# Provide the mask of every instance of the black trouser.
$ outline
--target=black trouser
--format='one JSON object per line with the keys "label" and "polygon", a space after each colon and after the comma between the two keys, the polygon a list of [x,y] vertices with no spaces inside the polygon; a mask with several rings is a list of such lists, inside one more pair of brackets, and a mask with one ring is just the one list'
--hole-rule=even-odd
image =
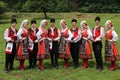
{"label": "black trouser", "polygon": [[38,43],[34,43],[33,51],[31,52],[29,52],[29,67],[32,68],[36,66],[37,58],[38,47]]}
{"label": "black trouser", "polygon": [[96,61],[96,68],[98,69],[100,69],[98,68],[103,69],[103,65],[102,56],[101,50],[102,52],[102,42],[100,41],[96,41],[98,42],[93,42],[92,44],[95,57]]}
{"label": "black trouser", "polygon": [[80,42],[79,41],[76,43],[71,43],[70,48],[71,55],[73,60],[73,65],[77,67],[78,65],[79,60],[78,56],[79,54]]}
{"label": "black trouser", "polygon": [[58,66],[58,41],[53,41],[52,44],[52,50],[50,52],[51,60],[51,64],[54,66]]}
{"label": "black trouser", "polygon": [[16,52],[16,44],[14,42],[12,52],[11,54],[7,54],[6,52],[6,56],[5,54],[6,57],[5,62],[5,69],[13,69],[14,60]]}

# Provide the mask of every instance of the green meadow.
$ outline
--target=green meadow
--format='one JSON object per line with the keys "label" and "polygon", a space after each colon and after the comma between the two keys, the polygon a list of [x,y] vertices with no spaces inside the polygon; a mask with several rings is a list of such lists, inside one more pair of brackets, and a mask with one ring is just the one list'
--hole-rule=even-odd
{"label": "green meadow", "polygon": [[[16,27],[18,30],[22,21],[22,20],[27,19],[29,20],[29,26],[27,27],[31,27],[30,22],[30,21],[34,19],[37,20],[37,27],[39,27],[40,23],[40,22],[44,17],[45,16],[41,13],[5,13],[0,19],[0,80],[120,80],[120,61],[117,61],[117,66],[115,71],[111,71],[109,70],[110,62],[105,62],[104,57],[104,40],[103,38],[103,43],[102,54],[103,58],[104,70],[102,71],[98,71],[95,69],[96,65],[95,63],[94,52],[93,55],[93,59],[90,59],[89,62],[89,67],[86,69],[82,69],[81,67],[83,63],[81,59],[79,59],[79,66],[77,69],[73,69],[72,66],[72,59],[69,59],[69,67],[66,69],[63,68],[64,62],[64,60],[63,59],[59,59],[59,69],[55,69],[51,67],[50,60],[51,59],[44,60],[44,65],[45,69],[46,70],[42,71],[37,68],[33,70],[28,69],[29,63],[28,65],[28,60],[25,61],[25,71],[23,71],[19,70],[19,61],[15,60],[14,62],[14,66],[15,70],[11,71],[7,74],[6,74],[4,69],[5,59],[5,44],[6,44],[4,39],[3,36],[5,29],[9,27],[11,24],[10,22],[12,17],[14,17],[16,18],[18,23]],[[60,20],[63,19],[67,21],[67,25],[70,29],[71,27],[71,20],[72,18],[76,18],[78,20],[77,25],[79,27],[80,27],[80,23],[82,20],[86,20],[88,23],[91,29],[94,25],[94,19],[96,16],[100,16],[101,18],[101,24],[105,29],[105,24],[106,20],[110,20],[113,22],[115,31],[118,33],[118,34],[120,38],[120,14],[107,14],[85,13],[81,13],[73,12],[71,13],[48,13],[48,16],[51,18],[55,18],[56,20],[56,26],[60,28]],[[120,40],[118,40],[117,43],[118,49],[120,49]],[[50,19],[46,19],[48,20],[48,25],[46,29],[50,26]],[[37,63],[38,65],[38,62]]]}

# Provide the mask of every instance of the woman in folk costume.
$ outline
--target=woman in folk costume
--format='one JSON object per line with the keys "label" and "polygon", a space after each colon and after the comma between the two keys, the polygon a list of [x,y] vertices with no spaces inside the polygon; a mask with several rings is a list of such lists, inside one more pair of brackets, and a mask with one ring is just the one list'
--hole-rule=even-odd
{"label": "woman in folk costume", "polygon": [[23,20],[21,24],[20,28],[17,34],[18,40],[19,40],[17,52],[16,57],[16,59],[20,61],[20,70],[24,70],[24,63],[25,59],[28,59],[29,58],[28,49],[28,33],[27,28],[28,24],[28,20]]}
{"label": "woman in folk costume", "polygon": [[11,22],[11,27],[10,27],[6,29],[4,34],[4,38],[6,41],[6,51],[5,58],[6,56],[5,63],[5,72],[7,73],[10,71],[8,70],[13,70],[14,69],[13,66],[15,56],[16,52],[16,48],[17,34],[17,30],[15,29],[17,22],[17,20],[16,19],[12,19]]}
{"label": "woman in folk costume", "polygon": [[40,25],[39,30],[36,35],[38,40],[39,44],[38,50],[37,59],[39,59],[39,69],[44,70],[44,68],[42,64],[43,63],[43,59],[48,59],[49,57],[49,42],[47,34],[47,30],[45,30],[45,26],[46,28],[48,21],[47,23],[47,19],[46,21],[45,19],[41,21]]}
{"label": "woman in folk costume", "polygon": [[[70,57],[70,49],[69,42],[72,38],[73,36],[71,32],[67,27],[66,21],[65,20],[61,20],[60,23],[61,29],[60,33],[61,33],[60,43],[59,50],[60,55],[59,53],[59,58],[63,58],[65,62],[64,67],[65,68],[69,67],[68,66],[68,60]],[[62,40],[63,38],[63,42]]]}
{"label": "woman in folk costume", "polygon": [[120,56],[116,45],[116,41],[118,40],[118,36],[116,32],[114,31],[113,27],[114,27],[112,22],[109,20],[107,20],[105,24],[107,30],[106,31],[106,36],[105,49],[105,60],[107,61],[111,61],[110,71],[111,70],[115,70],[116,65],[115,62],[115,61],[120,60]]}
{"label": "woman in folk costume", "polygon": [[84,69],[88,67],[88,59],[91,59],[92,57],[92,52],[90,44],[90,40],[92,36],[92,34],[88,25],[86,21],[82,21],[80,24],[82,31],[82,42],[80,48],[80,58],[84,60],[83,61],[84,63],[82,68]]}

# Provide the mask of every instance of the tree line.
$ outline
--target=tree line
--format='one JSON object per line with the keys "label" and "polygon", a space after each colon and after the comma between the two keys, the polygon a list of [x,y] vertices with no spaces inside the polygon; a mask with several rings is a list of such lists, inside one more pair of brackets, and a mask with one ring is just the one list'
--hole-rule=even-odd
{"label": "tree line", "polygon": [[1,14],[6,11],[15,12],[43,12],[45,16],[46,17],[47,17],[46,13],[49,12],[71,12],[75,11],[79,12],[92,13],[119,13],[120,11],[120,0],[0,0],[0,14]]}

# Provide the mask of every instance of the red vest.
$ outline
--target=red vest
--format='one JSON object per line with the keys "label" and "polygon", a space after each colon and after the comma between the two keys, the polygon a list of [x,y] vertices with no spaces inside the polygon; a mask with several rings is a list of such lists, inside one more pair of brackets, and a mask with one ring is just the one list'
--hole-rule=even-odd
{"label": "red vest", "polygon": [[53,34],[52,36],[52,31],[49,27],[48,32],[48,36],[49,38],[53,38],[53,39],[58,37],[58,29],[55,27],[53,31],[54,36]]}
{"label": "red vest", "polygon": [[107,31],[105,38],[106,36],[106,40],[111,40],[113,38],[112,33],[113,30],[108,30],[110,31]]}
{"label": "red vest", "polygon": [[79,28],[76,28],[74,31],[72,28],[70,29],[73,35],[73,39],[77,37],[78,36],[78,32]]}
{"label": "red vest", "polygon": [[41,36],[41,38],[45,38],[49,36],[47,36],[47,31],[43,28],[41,28],[43,32]]}
{"label": "red vest", "polygon": [[24,37],[28,37],[28,31],[23,29],[22,28],[23,32],[21,36]]}
{"label": "red vest", "polygon": [[101,26],[100,26],[97,28],[96,29],[94,34],[94,29],[95,29],[94,27],[92,31],[93,37],[94,40],[101,35],[100,31],[101,33]]}
{"label": "red vest", "polygon": [[37,38],[35,34],[39,31],[38,30],[37,28],[35,31],[30,28],[29,27],[28,32],[29,36],[32,41],[35,41]]}
{"label": "red vest", "polygon": [[15,28],[15,32],[10,28],[8,28],[8,37],[9,37],[15,41],[16,39],[17,41],[17,36],[13,36],[16,34],[17,34],[17,30]]}
{"label": "red vest", "polygon": [[87,29],[86,29],[82,31],[82,37],[83,37],[87,38],[88,36]]}
{"label": "red vest", "polygon": [[61,32],[61,36],[65,36],[63,37],[66,38],[68,37],[68,30],[67,28],[65,32],[59,31]]}

